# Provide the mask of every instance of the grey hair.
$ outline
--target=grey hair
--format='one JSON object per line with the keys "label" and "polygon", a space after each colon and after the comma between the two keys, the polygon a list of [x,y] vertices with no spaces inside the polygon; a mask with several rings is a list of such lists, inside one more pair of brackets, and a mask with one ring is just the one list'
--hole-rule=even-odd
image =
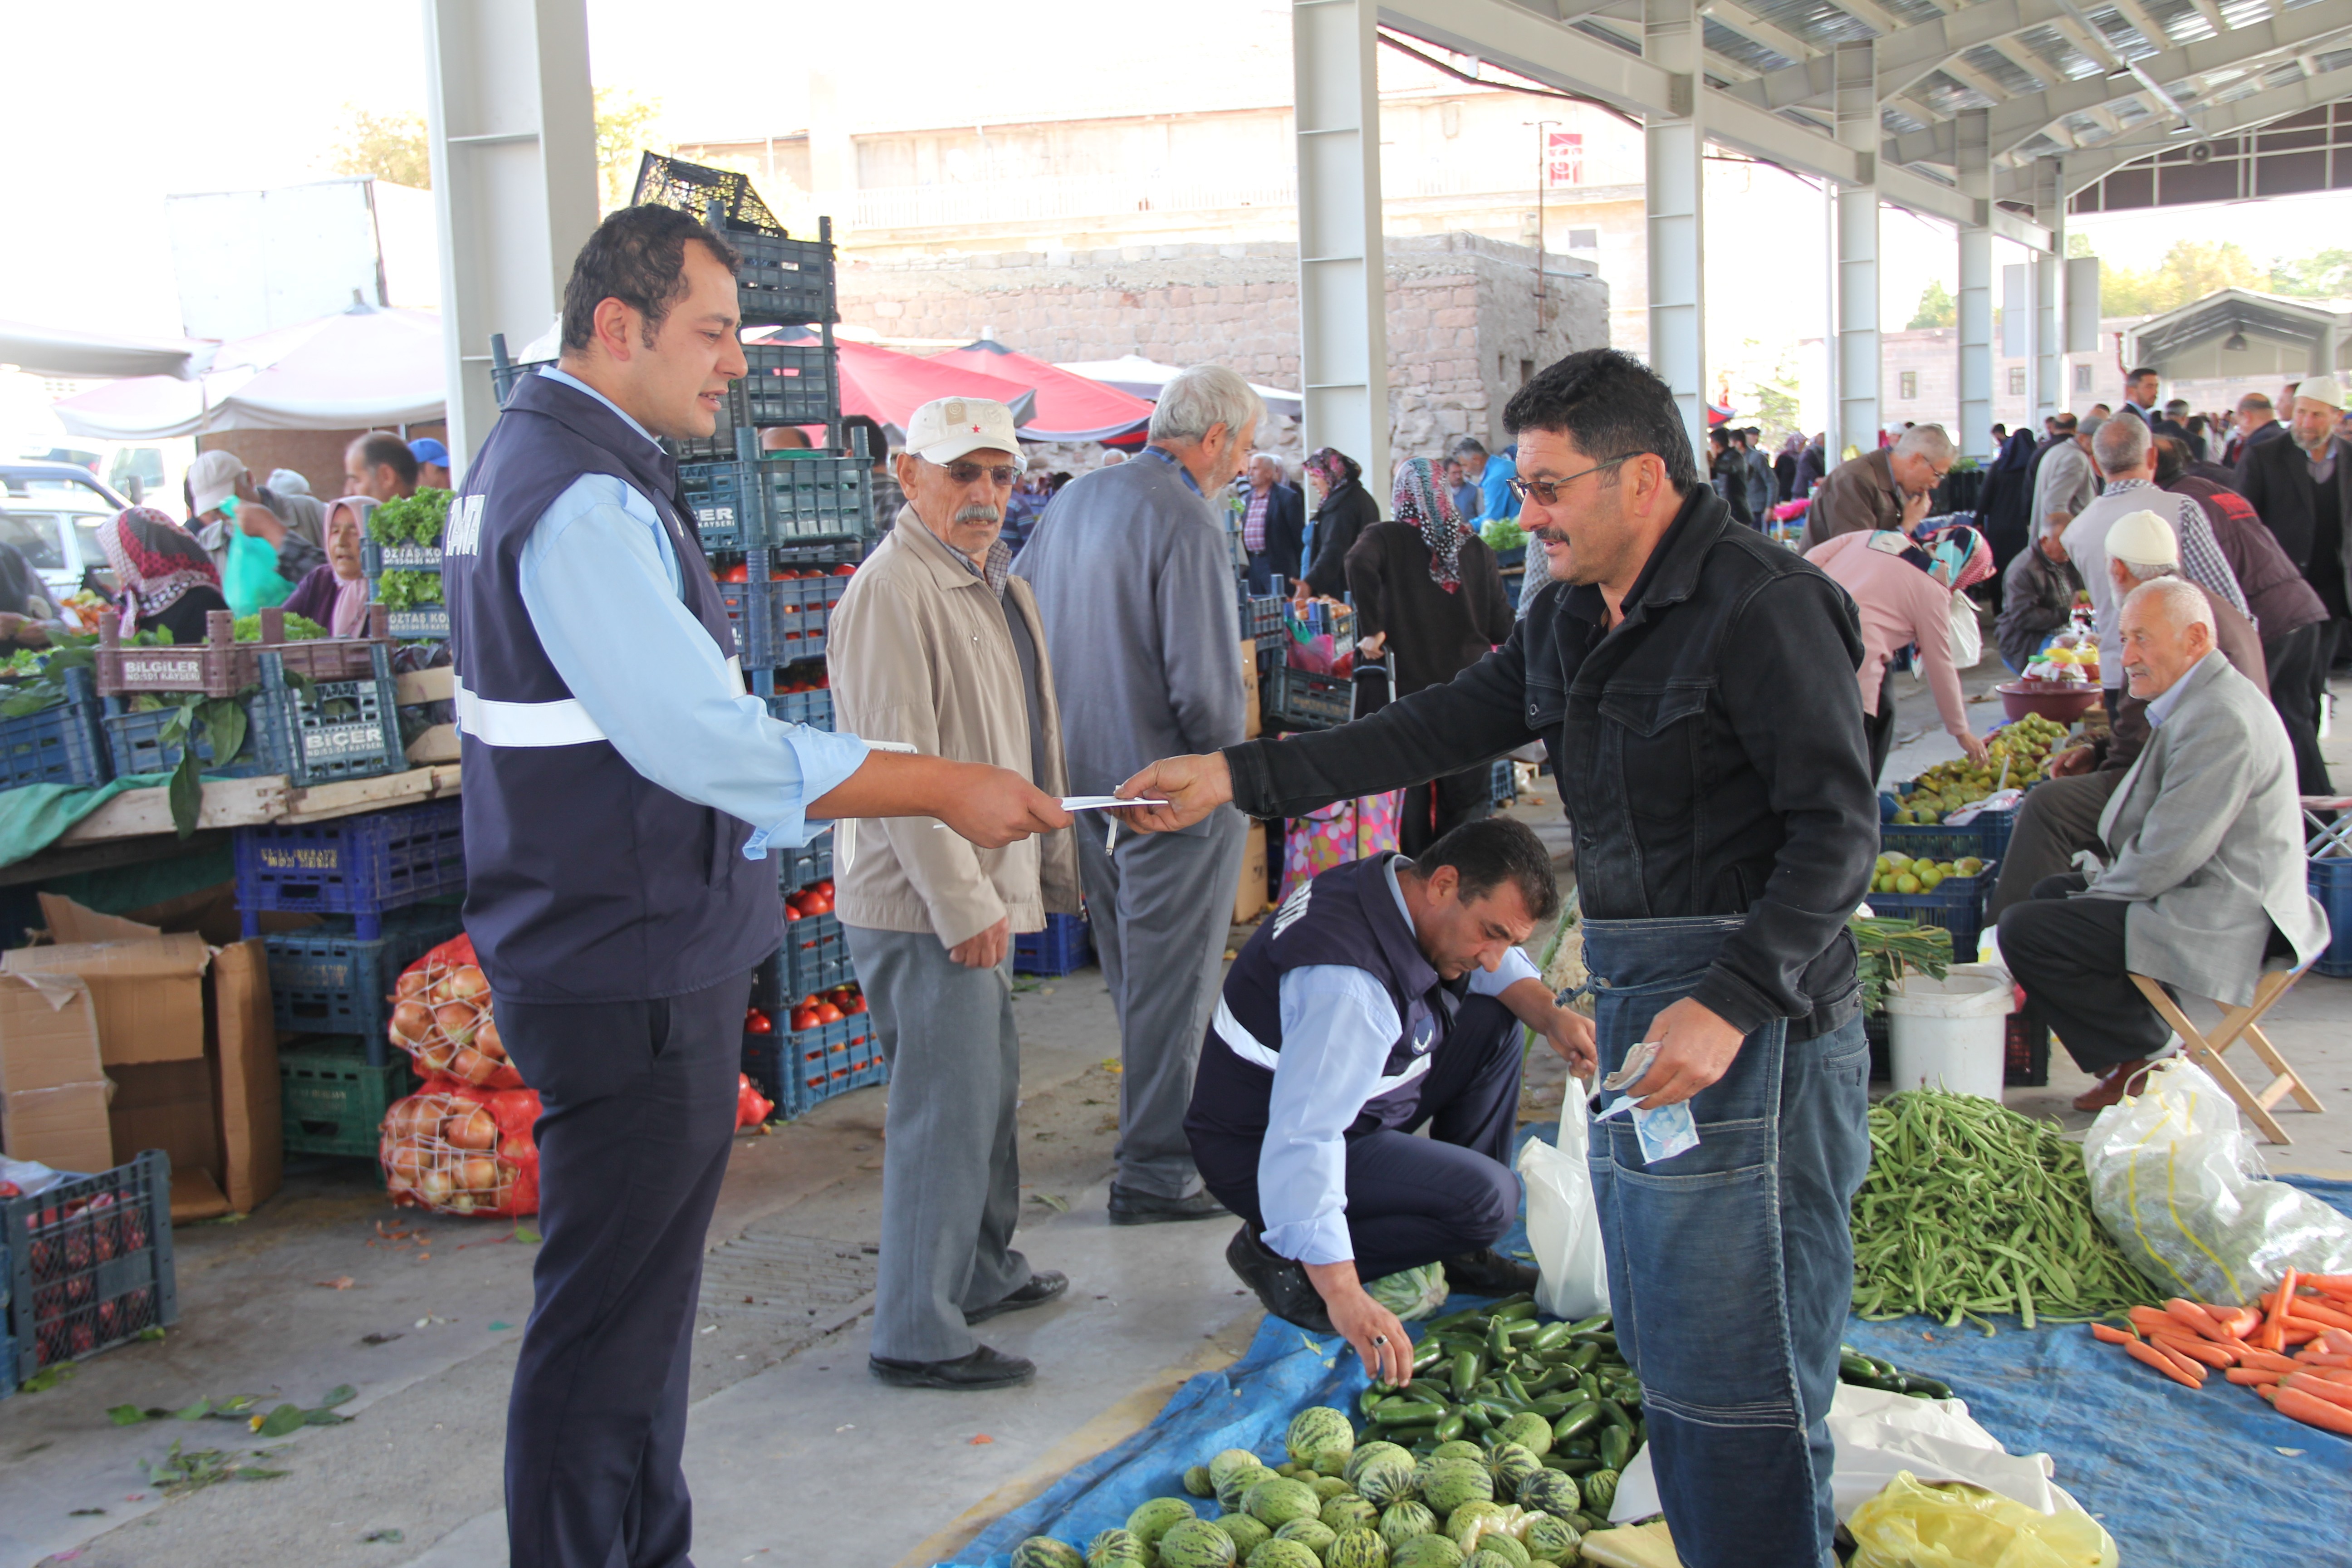
{"label": "grey hair", "polygon": [[1486,456],[1486,448],[1475,437],[1465,435],[1456,439],[1446,450],[1446,456],[1451,458],[1457,458],[1471,455]]}
{"label": "grey hair", "polygon": [[1272,451],[1261,450],[1253,454],[1251,459],[1253,465],[1260,460],[1273,464],[1276,470],[1278,476],[1285,472],[1285,463],[1280,455]]}
{"label": "grey hair", "polygon": [[2103,473],[2109,475],[2122,474],[2137,468],[2145,461],[2153,437],[2146,422],[2136,416],[2110,418],[2094,439],[2093,451],[2095,458]]}
{"label": "grey hair", "polygon": [[2170,563],[2136,563],[2118,556],[2111,556],[2137,583],[2145,584],[2168,577],[2181,577],[2182,574],[2178,564]]}
{"label": "grey hair", "polygon": [[1937,424],[1919,424],[1906,430],[1895,442],[1895,450],[1897,455],[1923,457],[1932,463],[1949,463],[1956,456],[1956,448],[1946,428]]}
{"label": "grey hair", "polygon": [[2185,631],[2190,625],[2202,626],[2210,633],[2216,629],[2215,618],[2204,593],[2193,583],[2179,576],[2161,576],[2143,582],[2126,600],[2125,608],[2145,597],[2162,601],[2163,613],[2176,628]]}
{"label": "grey hair", "polygon": [[1189,367],[1165,384],[1148,426],[1152,442],[1194,443],[1202,439],[1213,427],[1223,425],[1229,440],[1240,437],[1245,428],[1262,421],[1265,408],[1260,396],[1239,374],[1223,365],[1207,364]]}
{"label": "grey hair", "polygon": [[2098,431],[2110,422],[2108,417],[2095,415],[2086,415],[2079,422],[2075,435],[2095,440]]}

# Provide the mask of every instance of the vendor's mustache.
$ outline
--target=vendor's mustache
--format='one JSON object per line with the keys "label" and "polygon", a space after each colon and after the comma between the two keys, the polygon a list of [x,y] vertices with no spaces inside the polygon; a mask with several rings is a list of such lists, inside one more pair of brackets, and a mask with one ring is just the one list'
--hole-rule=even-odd
{"label": "vendor's mustache", "polygon": [[956,513],[953,520],[957,523],[994,523],[1002,521],[1003,512],[1001,509],[985,503],[975,502],[961,508]]}

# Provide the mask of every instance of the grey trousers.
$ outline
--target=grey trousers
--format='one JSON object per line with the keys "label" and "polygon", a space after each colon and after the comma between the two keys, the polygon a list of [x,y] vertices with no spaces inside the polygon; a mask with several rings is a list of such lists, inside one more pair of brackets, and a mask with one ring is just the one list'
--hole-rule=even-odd
{"label": "grey trousers", "polygon": [[2001,863],[1988,915],[1996,921],[2004,910],[2032,899],[2034,888],[2045,879],[2073,873],[2074,854],[2083,849],[2102,850],[2097,830],[2106,805],[2126,774],[2119,771],[2103,771],[2046,781],[2026,794]]}
{"label": "grey trousers", "polygon": [[872,1354],[894,1360],[930,1362],[964,1357],[978,1344],[962,1314],[995,1302],[1029,1281],[1032,1267],[1012,1246],[1019,1203],[1016,1113],[1021,1049],[1011,1005],[1011,964],[977,970],[956,963],[938,937],[845,925],[845,935],[891,1075],[885,1127],[883,1212]]}
{"label": "grey trousers", "polygon": [[1165,1197],[1189,1196],[1200,1184],[1182,1124],[1208,1021],[1217,997],[1248,819],[1228,806],[1207,819],[1207,834],[1131,835],[1121,829],[1115,850],[1105,852],[1105,825],[1085,820],[1076,829],[1081,875],[1097,953],[1120,1021],[1123,1067],[1116,1183],[1129,1190]]}

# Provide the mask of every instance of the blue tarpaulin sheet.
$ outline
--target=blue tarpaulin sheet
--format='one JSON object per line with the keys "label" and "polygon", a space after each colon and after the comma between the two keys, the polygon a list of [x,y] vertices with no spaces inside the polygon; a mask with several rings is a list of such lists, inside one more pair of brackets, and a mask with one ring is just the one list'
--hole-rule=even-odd
{"label": "blue tarpaulin sheet", "polygon": [[[2093,1339],[2081,1324],[2023,1331],[2008,1318],[1994,1336],[1913,1318],[1881,1323],[1850,1322],[1847,1339],[1858,1348],[1950,1383],[1976,1419],[2012,1453],[2048,1452],[2056,1463],[2056,1478],[2116,1539],[2124,1568],[2304,1567],[2338,1551],[2352,1511],[2352,1441],[2280,1416],[2249,1390],[2217,1378],[2192,1393]],[[1350,1410],[1366,1383],[1360,1363],[1339,1339],[1321,1341],[1270,1317],[1234,1366],[1192,1378],[1146,1429],[1072,1471],[1035,1500],[995,1521],[943,1568],[1009,1568],[1011,1551],[1031,1534],[1049,1534],[1079,1547],[1152,1497],[1182,1496],[1182,1470],[1235,1447],[1278,1463],[1289,1419],[1304,1405],[1325,1403]],[[2352,1215],[2352,1182],[2287,1179]],[[1506,1249],[1525,1247],[1523,1228],[1501,1243]]]}

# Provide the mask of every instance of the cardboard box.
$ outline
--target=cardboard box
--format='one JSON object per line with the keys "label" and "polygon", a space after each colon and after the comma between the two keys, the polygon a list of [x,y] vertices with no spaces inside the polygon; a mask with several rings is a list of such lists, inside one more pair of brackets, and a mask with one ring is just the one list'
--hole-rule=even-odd
{"label": "cardboard box", "polygon": [[1234,897],[1234,923],[1240,924],[1255,920],[1266,906],[1268,879],[1267,831],[1265,824],[1254,820],[1249,823],[1244,840],[1244,850]]}
{"label": "cardboard box", "polygon": [[203,1059],[205,1047],[205,975],[211,952],[202,938],[193,933],[164,934],[154,928],[89,910],[66,899],[43,893],[40,900],[55,944],[15,950],[0,956],[0,973],[75,974],[88,982],[96,1015],[101,1060],[109,1066]]}
{"label": "cardboard box", "polygon": [[276,1193],[282,1180],[281,1080],[264,939],[257,938],[220,947],[212,966],[214,1037],[211,1057],[221,1162],[218,1172],[227,1207],[245,1214]]}
{"label": "cardboard box", "polygon": [[114,1163],[107,1103],[108,1085],[103,1079],[0,1096],[0,1146],[11,1158],[37,1161],[60,1170],[87,1175],[110,1169]]}
{"label": "cardboard box", "polygon": [[88,1174],[111,1166],[107,1109],[109,1087],[100,1066],[94,1011],[88,984],[76,975],[0,975],[0,1150],[16,1159],[38,1161],[57,1168]]}
{"label": "cardboard box", "polygon": [[1258,738],[1263,732],[1263,715],[1259,679],[1258,653],[1254,639],[1244,638],[1240,646],[1245,708],[1244,739]]}

